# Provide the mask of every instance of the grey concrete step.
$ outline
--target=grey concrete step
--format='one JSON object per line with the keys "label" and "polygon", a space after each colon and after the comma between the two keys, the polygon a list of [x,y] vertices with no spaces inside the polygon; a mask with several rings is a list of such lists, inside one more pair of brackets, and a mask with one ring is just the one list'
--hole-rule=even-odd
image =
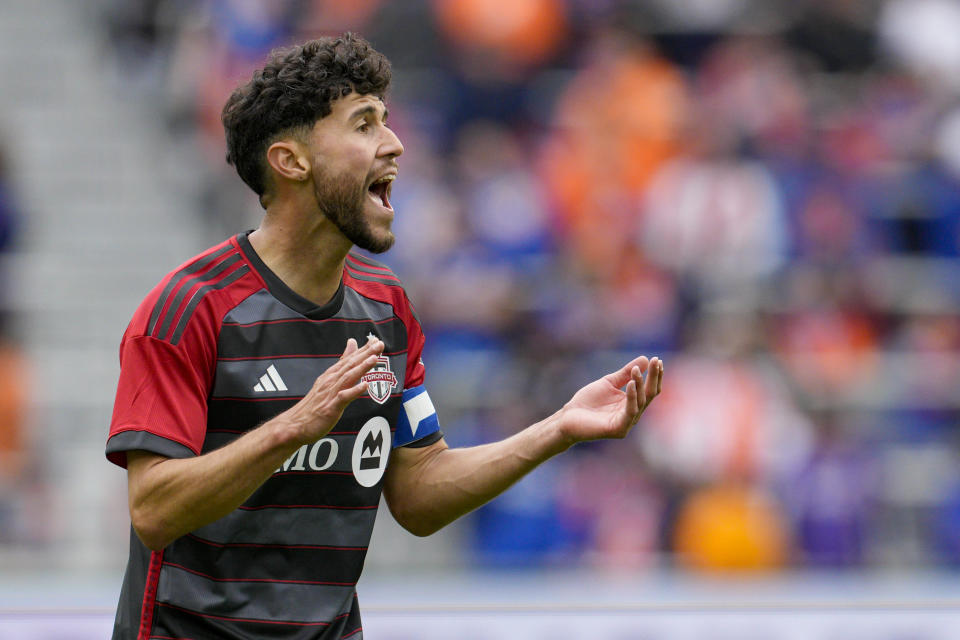
{"label": "grey concrete step", "polygon": [[44,456],[44,466],[52,491],[54,552],[50,558],[51,566],[75,567],[123,561],[115,549],[126,544],[125,506],[122,473],[105,463],[102,455],[118,373],[117,350],[124,329],[138,303],[165,273],[210,243],[192,210],[191,194],[184,192],[183,170],[176,179],[161,121],[135,97],[117,91],[104,43],[93,23],[102,0],[0,0],[0,136],[16,152],[11,159],[25,218],[19,253],[0,259],[0,273],[9,276],[9,298],[13,301],[31,366],[31,439]]}

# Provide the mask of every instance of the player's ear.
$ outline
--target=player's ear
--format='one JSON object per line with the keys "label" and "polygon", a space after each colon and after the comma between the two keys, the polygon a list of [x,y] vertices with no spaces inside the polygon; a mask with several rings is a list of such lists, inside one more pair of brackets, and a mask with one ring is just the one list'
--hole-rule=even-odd
{"label": "player's ear", "polygon": [[310,164],[301,146],[297,142],[289,140],[281,140],[271,144],[267,151],[267,161],[271,168],[280,176],[289,180],[300,182],[306,180],[310,174]]}

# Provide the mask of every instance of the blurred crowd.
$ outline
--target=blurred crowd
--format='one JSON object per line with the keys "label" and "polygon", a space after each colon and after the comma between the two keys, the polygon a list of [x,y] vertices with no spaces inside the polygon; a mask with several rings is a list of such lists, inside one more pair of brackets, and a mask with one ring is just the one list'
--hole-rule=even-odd
{"label": "blurred crowd", "polygon": [[28,542],[40,533],[34,525],[36,519],[29,518],[30,498],[35,498],[43,486],[27,443],[27,408],[30,385],[30,367],[23,349],[12,311],[8,255],[15,248],[24,216],[20,204],[10,160],[10,153],[5,140],[0,139],[0,545]]}
{"label": "blurred crowd", "polygon": [[953,0],[340,0],[126,0],[104,3],[103,32],[113,51],[118,88],[156,109],[174,141],[196,146],[197,208],[217,238],[256,224],[256,203],[226,164],[219,112],[227,95],[275,46],[347,30],[359,31],[392,60],[391,124],[406,145],[393,195],[398,243],[383,259],[403,278],[426,329],[428,380],[448,441],[461,446],[501,437],[556,410],[576,389],[637,353],[662,356],[665,361],[665,390],[628,440],[578,446],[469,518],[471,557],[480,565],[654,567],[673,565],[708,570],[960,565],[960,476],[957,464],[960,405],[960,65],[960,3]]}

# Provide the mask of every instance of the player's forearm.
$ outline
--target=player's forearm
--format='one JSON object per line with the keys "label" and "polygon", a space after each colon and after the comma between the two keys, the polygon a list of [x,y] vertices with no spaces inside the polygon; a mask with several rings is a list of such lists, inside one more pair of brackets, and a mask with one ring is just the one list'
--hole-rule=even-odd
{"label": "player's forearm", "polygon": [[443,448],[407,469],[388,469],[389,478],[385,489],[389,507],[399,523],[414,534],[423,536],[431,534],[463,515],[481,506],[503,492],[540,464],[569,447],[571,443],[560,433],[557,414],[504,440],[469,448]]}
{"label": "player's forearm", "polygon": [[360,379],[376,362],[385,344],[374,337],[360,348],[351,337],[341,358],[319,376],[305,396],[293,406],[274,418],[222,448],[195,458],[171,459],[158,456],[128,455],[128,476],[131,519],[140,539],[151,549],[162,548],[181,535],[221,518],[240,506],[301,445],[323,438],[341,417],[346,406],[361,395],[368,386]]}
{"label": "player's forearm", "polygon": [[129,455],[130,491],[129,497],[131,518],[135,530],[143,542],[153,550],[161,549],[177,538],[226,515],[239,506],[256,491],[299,445],[285,428],[281,417],[259,427],[224,447],[195,458],[174,459],[155,456]]}

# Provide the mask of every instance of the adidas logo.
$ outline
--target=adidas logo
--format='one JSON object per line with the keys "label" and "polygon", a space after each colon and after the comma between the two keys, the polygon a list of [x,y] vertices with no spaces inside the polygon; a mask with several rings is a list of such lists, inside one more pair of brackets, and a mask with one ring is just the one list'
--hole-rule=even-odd
{"label": "adidas logo", "polygon": [[272,363],[267,369],[265,374],[261,376],[258,383],[254,386],[253,391],[259,392],[287,391],[288,388],[280,376],[275,366]]}

